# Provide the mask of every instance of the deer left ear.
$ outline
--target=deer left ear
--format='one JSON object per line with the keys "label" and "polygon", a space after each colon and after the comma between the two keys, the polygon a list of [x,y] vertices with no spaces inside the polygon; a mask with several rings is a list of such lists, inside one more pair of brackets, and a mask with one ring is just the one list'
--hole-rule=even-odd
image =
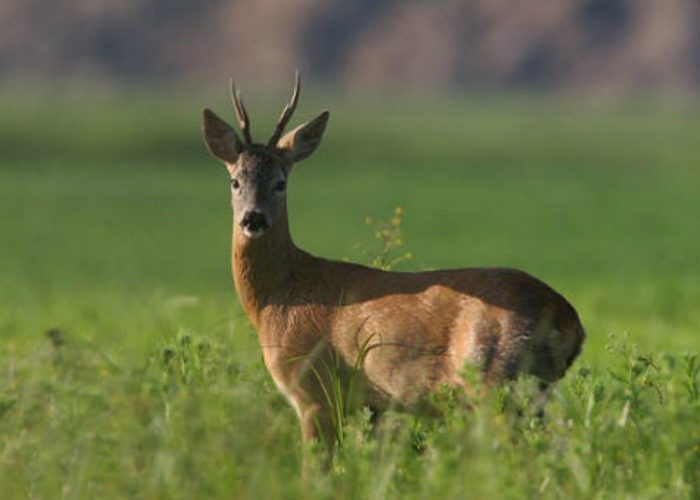
{"label": "deer left ear", "polygon": [[320,144],[324,132],[329,119],[329,111],[324,111],[317,117],[297,127],[283,136],[277,143],[277,149],[281,151],[290,161],[297,162],[305,159],[311,155],[317,148]]}
{"label": "deer left ear", "polygon": [[242,149],[242,144],[240,140],[232,127],[209,109],[203,110],[203,129],[206,146],[212,155],[222,161],[231,164],[235,163]]}

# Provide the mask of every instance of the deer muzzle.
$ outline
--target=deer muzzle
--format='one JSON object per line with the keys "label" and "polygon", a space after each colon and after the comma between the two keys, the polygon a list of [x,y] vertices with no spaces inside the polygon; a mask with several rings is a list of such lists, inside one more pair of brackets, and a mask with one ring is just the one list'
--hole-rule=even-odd
{"label": "deer muzzle", "polygon": [[271,226],[267,216],[262,212],[254,210],[246,212],[241,220],[240,225],[245,235],[252,238],[259,237]]}

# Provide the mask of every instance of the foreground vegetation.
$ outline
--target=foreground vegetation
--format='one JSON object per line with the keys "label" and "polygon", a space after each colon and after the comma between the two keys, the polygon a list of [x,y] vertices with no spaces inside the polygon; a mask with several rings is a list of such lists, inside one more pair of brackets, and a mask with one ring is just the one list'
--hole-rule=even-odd
{"label": "foreground vegetation", "polygon": [[[228,187],[222,168],[205,156],[198,133],[198,102],[119,96],[79,107],[68,100],[48,106],[33,99],[0,101],[0,214],[0,488],[3,498],[188,497],[330,497],[337,498],[534,496],[692,498],[700,495],[700,261],[700,234],[694,214],[700,213],[699,121],[693,109],[612,109],[592,111],[552,102],[455,100],[426,107],[347,103],[335,110],[325,142],[315,158],[299,167],[290,185],[292,230],[298,244],[318,254],[368,262],[377,251],[364,217],[384,218],[396,204],[405,207],[405,246],[415,257],[399,264],[404,270],[491,264],[525,268],[562,291],[578,308],[590,335],[583,355],[550,398],[543,421],[532,411],[532,380],[486,394],[469,414],[447,404],[443,423],[394,414],[373,433],[366,414],[350,415],[332,472],[303,485],[299,479],[301,453],[296,418],[265,373],[256,339],[232,293],[228,264],[229,226]],[[317,110],[305,104],[301,116]],[[60,126],[45,117],[61,116]]]}

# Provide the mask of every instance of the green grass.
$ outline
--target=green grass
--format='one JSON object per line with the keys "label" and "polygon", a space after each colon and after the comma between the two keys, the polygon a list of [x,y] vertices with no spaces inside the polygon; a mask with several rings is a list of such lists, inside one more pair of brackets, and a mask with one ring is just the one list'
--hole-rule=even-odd
{"label": "green grass", "polygon": [[[266,374],[255,336],[235,298],[229,270],[230,212],[225,171],[205,154],[199,134],[199,109],[204,103],[231,117],[223,96],[196,98],[184,93],[153,99],[150,93],[79,100],[12,95],[0,98],[0,466],[2,498],[191,497],[256,498],[519,497],[583,497],[688,498],[700,496],[700,359],[689,354],[700,351],[700,169],[700,119],[696,107],[631,106],[596,107],[541,100],[478,98],[437,101],[422,106],[408,102],[344,101],[335,106],[322,150],[296,169],[290,187],[291,226],[297,244],[319,255],[367,261],[362,249],[374,244],[365,217],[388,218],[394,206],[403,206],[405,246],[414,256],[402,269],[497,265],[520,267],[538,276],[565,294],[579,310],[589,335],[583,355],[549,401],[544,428],[528,409],[529,380],[489,395],[469,414],[448,408],[443,424],[396,415],[374,436],[364,414],[351,416],[332,474],[320,474],[305,486],[299,479],[301,452],[296,418]],[[301,105],[301,118],[339,99]],[[264,109],[253,130],[264,131],[274,113]],[[61,338],[46,335],[57,327]]]}

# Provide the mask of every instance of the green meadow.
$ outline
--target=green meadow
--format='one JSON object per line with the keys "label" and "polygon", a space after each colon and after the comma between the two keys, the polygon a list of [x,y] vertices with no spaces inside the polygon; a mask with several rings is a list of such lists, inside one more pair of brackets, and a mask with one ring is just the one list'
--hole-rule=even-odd
{"label": "green meadow", "polygon": [[[403,245],[396,254],[412,253],[399,269],[420,270],[450,267],[505,266],[522,268],[551,284],[576,306],[589,335],[582,355],[551,396],[542,420],[531,411],[532,381],[525,380],[482,396],[471,413],[449,406],[440,422],[394,414],[373,431],[364,412],[348,416],[343,442],[331,469],[301,482],[301,446],[296,417],[266,373],[255,335],[236,299],[230,272],[231,219],[227,175],[201,145],[200,108],[207,106],[234,121],[225,92],[148,92],[56,96],[14,90],[0,97],[0,495],[4,498],[442,498],[698,498],[700,489],[700,107],[695,103],[594,103],[582,99],[468,96],[422,101],[418,98],[361,99],[307,91],[296,114],[297,122],[329,107],[332,117],[320,151],[296,167],[289,184],[291,228],[296,244],[317,255],[369,263],[380,247],[372,227],[402,207]],[[255,137],[266,140],[283,99],[269,103],[259,97],[249,103]]]}

